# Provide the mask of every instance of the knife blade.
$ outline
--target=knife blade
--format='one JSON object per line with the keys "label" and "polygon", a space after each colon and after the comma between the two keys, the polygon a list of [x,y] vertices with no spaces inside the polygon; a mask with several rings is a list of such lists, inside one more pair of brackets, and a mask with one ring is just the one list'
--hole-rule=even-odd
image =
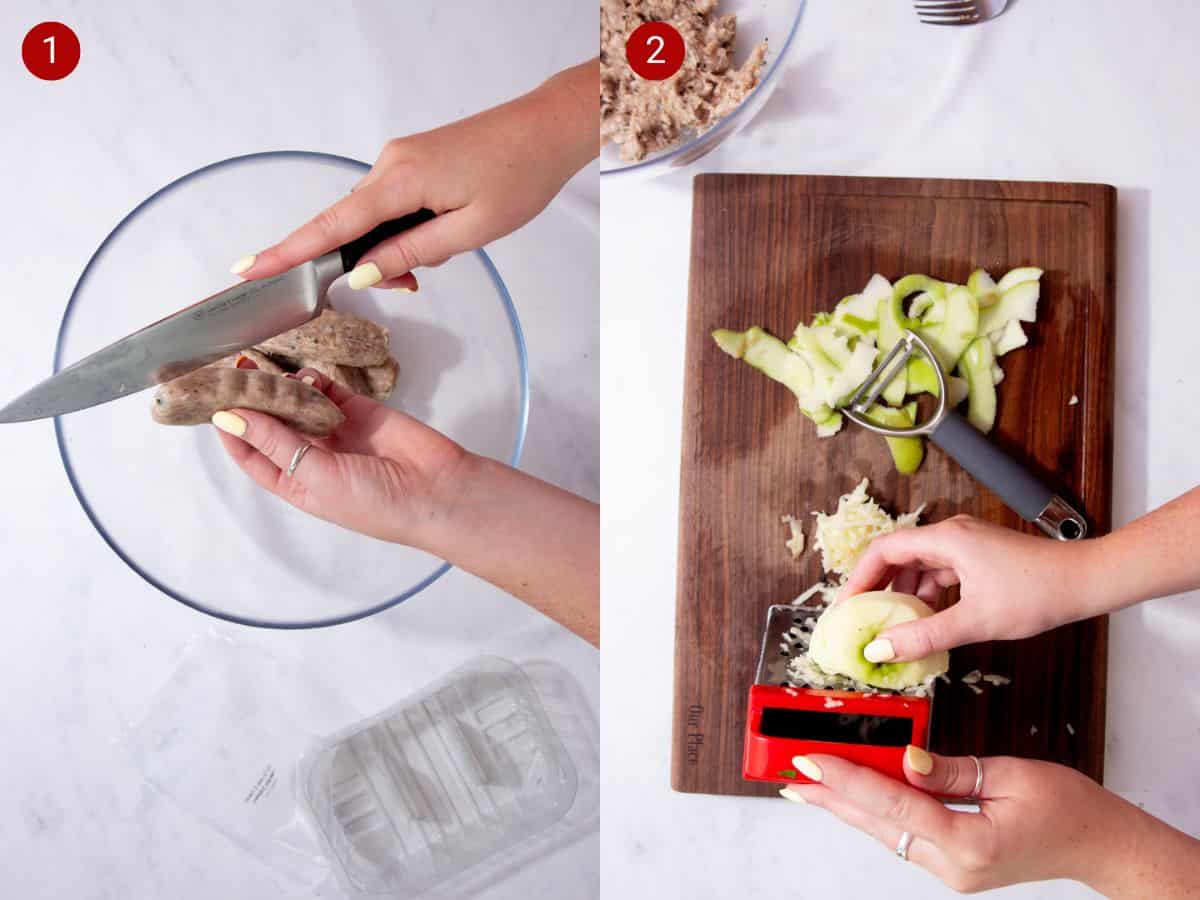
{"label": "knife blade", "polygon": [[433,212],[422,210],[385,223],[341,248],[272,278],[242,282],[160,320],[72,364],[0,408],[0,424],[47,418],[83,410],[161,384],[311,321],[324,310],[328,288],[340,276],[354,267],[362,256],[376,244],[434,218]]}

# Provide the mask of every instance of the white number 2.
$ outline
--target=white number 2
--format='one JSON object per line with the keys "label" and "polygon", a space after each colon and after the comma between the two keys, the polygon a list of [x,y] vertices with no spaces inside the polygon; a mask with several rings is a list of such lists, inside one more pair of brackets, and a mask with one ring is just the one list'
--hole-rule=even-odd
{"label": "white number 2", "polygon": [[55,54],[55,40],[53,36],[51,36],[44,39],[43,43],[49,45],[49,61],[51,65],[54,65],[56,61]]}
{"label": "white number 2", "polygon": [[658,55],[663,49],[665,45],[663,37],[656,35],[651,35],[647,40],[648,45],[657,42],[657,48],[647,57],[647,63],[662,64],[666,64],[666,60],[659,58]]}

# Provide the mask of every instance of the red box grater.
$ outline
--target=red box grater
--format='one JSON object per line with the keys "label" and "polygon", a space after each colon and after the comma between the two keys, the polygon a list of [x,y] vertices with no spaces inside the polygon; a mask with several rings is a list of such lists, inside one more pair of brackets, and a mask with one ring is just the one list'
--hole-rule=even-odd
{"label": "red box grater", "polygon": [[806,651],[812,628],[807,625],[825,608],[823,603],[770,606],[755,682],[750,688],[743,761],[743,776],[746,780],[786,783],[811,783],[791,764],[794,756],[815,753],[831,754],[871,768],[904,782],[902,760],[908,743],[927,749],[933,697],[811,688],[791,682],[788,662]]}

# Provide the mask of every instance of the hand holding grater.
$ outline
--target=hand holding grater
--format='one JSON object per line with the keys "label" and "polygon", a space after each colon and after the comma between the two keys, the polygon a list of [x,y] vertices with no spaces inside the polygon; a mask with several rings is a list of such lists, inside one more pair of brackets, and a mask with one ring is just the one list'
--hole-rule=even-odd
{"label": "hand holding grater", "polygon": [[[1034,523],[1046,534],[1059,540],[1072,541],[1085,538],[1088,524],[1080,513],[1007,455],[946,404],[947,388],[942,368],[927,343],[912,330],[906,330],[901,338],[876,367],[841,412],[855,424],[887,437],[927,437],[953,458],[976,479],[987,487],[1025,520]],[[894,428],[871,421],[865,414],[896,375],[904,369],[912,355],[918,351],[924,354],[936,375],[939,390],[935,412],[928,421],[908,428]]]}
{"label": "hand holding grater", "polygon": [[754,684],[750,687],[743,759],[743,779],[779,783],[811,783],[791,764],[794,756],[815,753],[830,754],[873,769],[904,782],[903,759],[906,746],[912,744],[927,750],[933,697],[891,693],[815,688],[793,683],[788,668],[791,661],[807,650],[811,632],[805,621],[821,615],[823,604],[776,605],[770,606]]}

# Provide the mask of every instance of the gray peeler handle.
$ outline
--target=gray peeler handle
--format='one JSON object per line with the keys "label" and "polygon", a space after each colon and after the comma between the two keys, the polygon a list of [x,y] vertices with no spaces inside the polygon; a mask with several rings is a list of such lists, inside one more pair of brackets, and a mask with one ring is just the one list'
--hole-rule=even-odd
{"label": "gray peeler handle", "polygon": [[1024,519],[1035,524],[1049,536],[1062,540],[1079,540],[1087,535],[1087,525],[1082,515],[1011,458],[957,413],[950,411],[931,434],[930,439],[950,455],[975,478],[991,490]]}

